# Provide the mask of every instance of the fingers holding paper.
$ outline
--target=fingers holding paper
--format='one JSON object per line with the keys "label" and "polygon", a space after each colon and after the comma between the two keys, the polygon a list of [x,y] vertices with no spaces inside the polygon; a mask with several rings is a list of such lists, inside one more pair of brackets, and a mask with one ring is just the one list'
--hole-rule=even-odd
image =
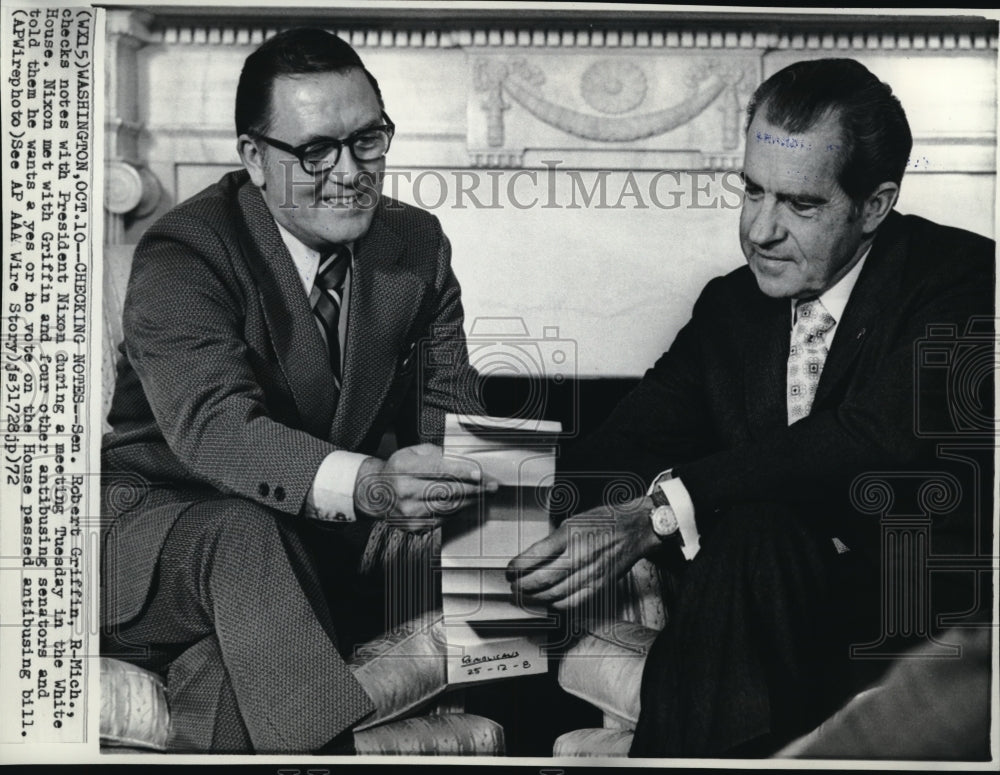
{"label": "fingers holding paper", "polygon": [[494,479],[484,474],[479,466],[466,460],[445,456],[441,448],[432,444],[421,444],[399,450],[384,461],[371,457],[362,464],[357,477],[355,489],[356,510],[367,516],[391,520],[394,525],[411,530],[424,529],[435,526],[439,517],[455,513],[486,494],[496,492],[498,484]]}
{"label": "fingers holding paper", "polygon": [[557,610],[574,610],[600,590],[622,577],[640,558],[649,554],[660,544],[652,530],[648,516],[652,504],[648,498],[641,498],[612,509],[602,507],[568,518],[556,531],[530,547],[508,564],[507,573],[514,597],[528,604],[545,605]]}

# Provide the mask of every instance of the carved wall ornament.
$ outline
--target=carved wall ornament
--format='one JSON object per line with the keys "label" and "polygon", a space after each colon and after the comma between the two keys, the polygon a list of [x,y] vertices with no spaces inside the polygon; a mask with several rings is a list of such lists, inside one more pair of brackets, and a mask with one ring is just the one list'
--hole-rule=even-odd
{"label": "carved wall ornament", "polygon": [[503,99],[503,85],[510,75],[516,75],[522,80],[534,86],[539,86],[544,83],[545,79],[541,71],[527,64],[526,60],[519,58],[510,61],[492,58],[483,58],[476,60],[474,67],[474,81],[476,90],[486,94],[481,104],[487,115],[488,144],[492,148],[502,147],[504,143],[503,113],[511,106]]}
{"label": "carved wall ornament", "polygon": [[663,134],[687,123],[702,113],[722,96],[720,108],[723,112],[724,150],[735,150],[739,144],[739,124],[742,108],[742,98],[756,86],[753,70],[745,61],[727,62],[718,59],[698,60],[688,68],[685,80],[688,94],[669,106],[639,114],[629,113],[646,101],[648,78],[642,68],[627,59],[602,59],[585,68],[580,80],[580,93],[587,104],[605,115],[586,113],[548,98],[541,91],[547,79],[542,70],[522,57],[507,59],[484,57],[475,62],[475,89],[487,94],[481,104],[487,115],[487,142],[492,149],[505,144],[503,113],[511,107],[504,97],[508,96],[542,122],[579,138],[611,143],[633,142]]}
{"label": "carved wall ornament", "polygon": [[647,79],[642,69],[630,61],[617,59],[605,59],[595,62],[582,74],[580,88],[581,94],[586,103],[598,111],[609,114],[627,113],[640,105],[646,97],[647,89]]}

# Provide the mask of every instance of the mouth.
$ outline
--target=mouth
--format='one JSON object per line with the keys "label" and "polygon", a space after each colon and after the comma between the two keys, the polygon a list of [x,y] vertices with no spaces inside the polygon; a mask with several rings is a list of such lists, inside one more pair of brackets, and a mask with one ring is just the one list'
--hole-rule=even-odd
{"label": "mouth", "polygon": [[753,250],[753,256],[759,260],[767,262],[781,263],[793,261],[792,259],[783,256],[770,254],[757,250]]}
{"label": "mouth", "polygon": [[354,204],[358,198],[356,194],[342,194],[340,195],[323,196],[322,201],[326,204],[332,206],[350,206]]}
{"label": "mouth", "polygon": [[771,255],[753,250],[749,263],[754,270],[759,273],[778,275],[784,273],[789,265],[794,263],[793,259],[781,256]]}

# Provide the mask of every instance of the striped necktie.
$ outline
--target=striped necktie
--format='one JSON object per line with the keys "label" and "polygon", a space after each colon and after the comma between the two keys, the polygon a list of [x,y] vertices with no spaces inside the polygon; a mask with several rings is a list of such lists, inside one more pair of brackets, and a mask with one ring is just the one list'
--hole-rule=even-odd
{"label": "striped necktie", "polygon": [[824,340],[826,334],[836,321],[817,299],[799,301],[795,309],[796,319],[792,332],[787,368],[787,418],[790,425],[807,416],[810,412],[828,351]]}
{"label": "striped necktie", "polygon": [[333,371],[337,390],[340,390],[340,348],[338,328],[343,295],[343,285],[351,260],[350,249],[341,245],[329,255],[321,259],[311,296],[313,312],[317,319],[327,344],[331,367]]}

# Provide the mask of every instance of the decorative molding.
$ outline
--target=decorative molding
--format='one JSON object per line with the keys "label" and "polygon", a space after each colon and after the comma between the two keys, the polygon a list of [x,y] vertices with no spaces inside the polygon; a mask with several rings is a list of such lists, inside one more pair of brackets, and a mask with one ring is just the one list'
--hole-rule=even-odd
{"label": "decorative molding", "polygon": [[626,113],[641,105],[646,96],[648,85],[644,71],[631,61],[614,59],[603,59],[597,61],[586,70],[581,77],[581,94],[589,106],[603,113],[612,114]]}
{"label": "decorative molding", "polygon": [[523,167],[524,152],[512,151],[470,151],[468,155],[470,166],[476,168],[513,169]]}
{"label": "decorative molding", "polygon": [[[565,152],[578,146],[543,129],[520,114],[509,133],[505,116],[515,104],[541,124],[581,140],[613,146],[616,152],[641,150],[642,142],[698,121],[697,127],[656,150],[663,152],[686,152],[722,160],[739,153],[742,140],[741,119],[745,103],[760,79],[760,53],[723,51],[706,57],[675,53],[653,57],[631,56],[598,56],[585,52],[568,52],[554,56],[507,55],[479,50],[471,60],[472,82],[468,107],[468,151],[474,167],[499,155],[510,162],[523,157],[527,148]],[[712,162],[712,168],[729,168],[729,163]],[[715,105],[718,119],[708,109]]]}
{"label": "decorative molding", "polygon": [[[504,92],[539,120],[576,137],[603,142],[631,142],[663,134],[687,123],[703,112],[725,92],[729,92],[723,104],[726,114],[726,149],[736,148],[740,140],[736,131],[741,106],[736,91],[742,82],[753,83],[753,77],[743,63],[725,63],[712,59],[693,68],[688,74],[689,95],[673,105],[637,115],[622,117],[584,113],[546,99],[538,90],[546,81],[542,70],[519,57],[507,63],[483,57],[474,64],[477,90],[488,92],[482,108],[488,113],[488,142],[491,147],[501,147],[504,141],[502,121],[504,111],[509,107],[503,100]],[[580,91],[584,101],[601,112],[619,114],[625,113],[640,105],[646,97],[647,79],[642,68],[628,60],[600,59],[585,70],[580,79]]]}
{"label": "decorative molding", "polygon": [[705,153],[701,154],[701,162],[698,166],[699,170],[717,171],[740,170],[743,164],[743,152],[736,154],[713,154]]}
{"label": "decorative molding", "polygon": [[136,168],[124,162],[118,161],[107,161],[105,165],[105,184],[104,205],[108,212],[114,215],[125,215],[137,207],[142,197],[143,182]]}
{"label": "decorative molding", "polygon": [[154,15],[148,11],[134,10],[109,9],[106,18],[106,35],[111,36],[120,36],[145,42],[151,42],[154,38],[150,31],[155,19]]}
{"label": "decorative molding", "polygon": [[[778,33],[765,29],[753,30],[755,19],[748,18],[744,30],[700,29],[672,29],[668,26],[595,30],[550,28],[524,29],[469,28],[456,30],[351,28],[325,27],[359,48],[513,48],[690,49],[845,50],[987,51],[999,48],[997,33],[929,31],[872,31],[860,28],[854,31],[816,29],[805,32]],[[284,27],[275,25],[173,24],[156,29],[154,39],[159,43],[190,45],[257,45]]]}
{"label": "decorative molding", "polygon": [[105,161],[105,181],[104,206],[111,215],[122,216],[130,214],[140,218],[153,212],[160,200],[161,188],[155,176],[148,169],[138,168],[124,161]]}

